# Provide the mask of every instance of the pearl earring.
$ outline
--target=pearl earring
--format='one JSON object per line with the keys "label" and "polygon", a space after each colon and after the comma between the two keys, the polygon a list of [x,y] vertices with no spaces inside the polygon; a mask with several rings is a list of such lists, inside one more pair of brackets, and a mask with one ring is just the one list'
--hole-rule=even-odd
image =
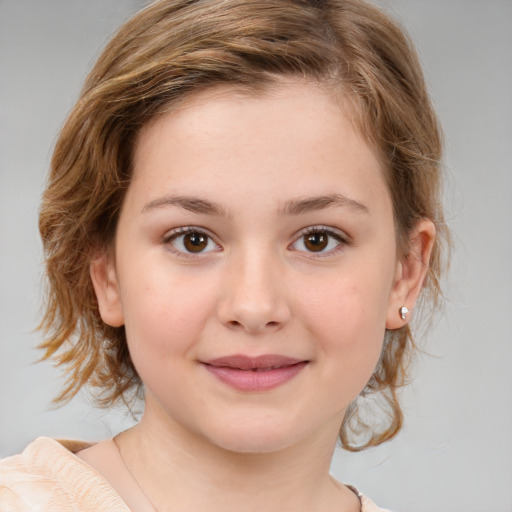
{"label": "pearl earring", "polygon": [[406,320],[407,314],[409,313],[409,309],[406,306],[402,306],[401,308],[400,306],[399,313],[402,320]]}

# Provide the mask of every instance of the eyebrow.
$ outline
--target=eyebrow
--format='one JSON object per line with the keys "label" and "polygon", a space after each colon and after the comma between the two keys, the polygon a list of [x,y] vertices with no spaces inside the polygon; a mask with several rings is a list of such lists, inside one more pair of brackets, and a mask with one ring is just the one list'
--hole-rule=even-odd
{"label": "eyebrow", "polygon": [[319,211],[333,207],[341,207],[348,208],[357,212],[365,213],[369,212],[368,207],[357,201],[340,194],[329,194],[331,195],[326,195],[288,201],[285,204],[281,211],[283,214],[292,215],[298,215],[315,211]]}
{"label": "eyebrow", "polygon": [[[286,202],[277,212],[281,215],[299,215],[311,212],[318,211],[333,207],[341,207],[348,208],[357,212],[368,213],[368,209],[364,204],[340,194],[325,195],[291,200]],[[163,207],[176,206],[198,214],[203,214],[224,217],[228,216],[225,209],[220,204],[196,197],[192,196],[176,196],[166,196],[150,201],[143,207],[142,212],[149,211]]]}
{"label": "eyebrow", "polygon": [[159,208],[171,206],[177,206],[197,214],[204,214],[216,216],[227,216],[223,207],[216,203],[203,199],[191,196],[165,196],[149,202],[143,207],[142,212],[144,212]]}

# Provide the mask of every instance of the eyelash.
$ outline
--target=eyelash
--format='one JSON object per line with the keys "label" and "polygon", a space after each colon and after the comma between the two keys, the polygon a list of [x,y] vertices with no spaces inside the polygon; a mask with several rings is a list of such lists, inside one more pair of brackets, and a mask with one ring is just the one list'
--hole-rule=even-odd
{"label": "eyelash", "polygon": [[196,253],[178,249],[172,244],[178,239],[187,235],[192,234],[203,236],[208,239],[207,244],[213,242],[219,249],[219,245],[215,241],[213,236],[207,231],[205,229],[192,226],[188,226],[184,227],[180,227],[175,229],[170,233],[163,237],[163,244],[170,246],[170,250],[177,255],[184,258],[194,258],[215,251],[215,249],[204,252],[203,250]]}
{"label": "eyelash", "polygon": [[[215,251],[220,247],[211,234],[203,228],[191,226],[177,228],[163,238],[163,243],[171,247],[172,252],[180,257],[189,258],[196,258]],[[337,242],[337,245],[327,251],[322,250],[317,252],[313,251],[295,249],[295,250],[308,254],[308,257],[320,258],[330,256],[336,253],[344,247],[350,244],[350,240],[346,236],[334,229],[324,226],[311,226],[301,231],[289,247],[292,247],[301,241],[304,243],[304,238],[309,235],[318,234],[324,234],[328,237],[327,244],[333,239]],[[193,234],[206,237],[207,239],[207,248],[210,243],[214,243],[217,249],[211,249],[207,251],[199,251],[195,253],[191,251],[183,250],[176,248],[173,244],[176,240],[189,234]]]}
{"label": "eyelash", "polygon": [[[334,239],[337,243],[337,245],[327,251],[300,251],[308,254],[308,257],[321,258],[332,256],[342,249],[346,246],[350,245],[350,241],[348,237],[339,231],[329,227],[320,225],[321,226],[311,226],[300,232],[299,235],[290,246],[297,244],[300,240],[304,244],[304,238],[309,235],[318,234],[325,234],[330,239]],[[329,245],[329,240],[327,242]]]}

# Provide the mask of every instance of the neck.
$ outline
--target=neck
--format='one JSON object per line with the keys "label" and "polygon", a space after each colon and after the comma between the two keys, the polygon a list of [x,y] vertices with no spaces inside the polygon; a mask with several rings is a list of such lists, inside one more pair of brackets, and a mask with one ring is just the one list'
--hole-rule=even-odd
{"label": "neck", "polygon": [[330,463],[336,442],[339,419],[334,417],[332,426],[310,439],[271,453],[240,453],[226,450],[176,424],[165,423],[146,410],[144,417],[137,426],[119,436],[117,441],[126,464],[154,507],[159,512],[186,510],[231,511],[274,511],[291,510],[298,511],[358,510],[357,500],[352,493],[332,479],[329,474]]}

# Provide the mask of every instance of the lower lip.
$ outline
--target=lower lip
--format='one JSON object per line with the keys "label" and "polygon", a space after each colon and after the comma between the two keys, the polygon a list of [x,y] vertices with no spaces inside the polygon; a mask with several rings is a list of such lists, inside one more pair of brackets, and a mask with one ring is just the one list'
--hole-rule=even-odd
{"label": "lower lip", "polygon": [[249,370],[243,370],[227,367],[219,367],[208,365],[204,366],[221,381],[235,389],[241,391],[266,391],[277,387],[287,382],[297,375],[308,363],[304,361],[296,364],[274,369],[257,371]]}

